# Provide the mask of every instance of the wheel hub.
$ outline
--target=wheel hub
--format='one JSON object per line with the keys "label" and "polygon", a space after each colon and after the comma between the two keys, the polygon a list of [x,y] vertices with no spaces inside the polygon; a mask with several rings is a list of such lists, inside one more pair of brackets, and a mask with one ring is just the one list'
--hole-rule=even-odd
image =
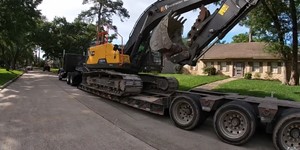
{"label": "wheel hub", "polygon": [[178,111],[174,113],[174,117],[178,119],[175,119],[180,122],[182,124],[187,124],[191,121],[193,120],[194,114],[193,116],[193,111],[191,107],[188,103],[182,102],[176,104],[176,109],[174,110]]}
{"label": "wheel hub", "polygon": [[179,112],[180,116],[185,117],[190,117],[188,116],[192,114],[192,111],[190,107],[191,106],[186,105],[182,105],[179,110]]}
{"label": "wheel hub", "polygon": [[281,142],[285,148],[295,147],[298,148],[300,147],[300,124],[295,122],[289,124],[284,127],[283,126],[283,130],[281,134]]}
{"label": "wheel hub", "polygon": [[238,127],[240,124],[240,120],[237,118],[233,118],[231,122],[233,123],[231,124],[235,127]]}
{"label": "wheel hub", "polygon": [[299,134],[299,129],[294,128],[294,130],[293,128],[290,132],[290,135],[294,138],[299,138],[300,132]]}
{"label": "wheel hub", "polygon": [[246,130],[248,127],[247,123],[246,118],[244,115],[237,111],[232,110],[232,111],[225,112],[221,117],[222,124],[220,121],[220,128],[223,133],[224,134],[228,137],[233,138],[239,138],[243,136],[246,131]]}

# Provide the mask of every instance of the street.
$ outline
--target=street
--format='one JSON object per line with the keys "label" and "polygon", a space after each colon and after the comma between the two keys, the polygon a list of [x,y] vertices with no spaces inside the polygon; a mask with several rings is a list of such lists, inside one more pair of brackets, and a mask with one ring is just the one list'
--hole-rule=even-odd
{"label": "street", "polygon": [[203,125],[192,131],[188,131],[182,130],[174,126],[168,116],[161,116],[152,114],[124,105],[97,97],[70,86],[63,81],[59,81],[55,74],[38,71],[33,71],[24,75],[5,89],[0,92],[0,150],[42,149],[45,150],[61,149],[65,150],[72,149],[80,150],[85,149],[89,150],[102,149],[146,149],[176,149],[180,150],[184,149],[219,150],[270,150],[274,149],[272,142],[271,135],[266,134],[260,128],[250,142],[241,146],[235,146],[224,143],[218,139],[214,132],[212,125],[212,120],[210,117]]}

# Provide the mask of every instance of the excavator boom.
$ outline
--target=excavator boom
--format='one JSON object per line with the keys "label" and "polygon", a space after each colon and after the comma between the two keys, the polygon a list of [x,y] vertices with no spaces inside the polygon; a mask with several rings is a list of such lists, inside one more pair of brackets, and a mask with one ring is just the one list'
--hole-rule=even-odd
{"label": "excavator boom", "polygon": [[188,64],[194,66],[200,57],[216,42],[224,37],[248,12],[258,5],[259,0],[224,0],[220,8],[217,9],[211,16],[207,9],[201,7],[201,11],[199,16],[188,36],[189,40],[188,46],[186,46],[178,39],[181,38],[181,34],[178,34],[184,23],[183,19],[178,16],[178,12],[175,10],[166,15],[153,31],[150,41],[150,46],[153,51],[159,51],[166,55],[173,63],[182,64],[180,65]]}

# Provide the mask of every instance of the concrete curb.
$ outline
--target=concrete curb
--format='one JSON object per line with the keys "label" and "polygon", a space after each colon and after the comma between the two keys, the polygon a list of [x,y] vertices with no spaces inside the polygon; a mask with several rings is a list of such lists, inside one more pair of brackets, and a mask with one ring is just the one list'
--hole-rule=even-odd
{"label": "concrete curb", "polygon": [[24,74],[26,72],[23,72],[23,73],[19,75],[13,79],[10,80],[4,84],[5,85],[0,86],[0,91],[7,87],[8,86],[12,83],[14,82]]}

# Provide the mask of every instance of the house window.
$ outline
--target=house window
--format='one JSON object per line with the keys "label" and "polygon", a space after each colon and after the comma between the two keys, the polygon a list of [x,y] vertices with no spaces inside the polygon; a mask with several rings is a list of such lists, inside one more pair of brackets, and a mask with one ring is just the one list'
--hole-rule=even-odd
{"label": "house window", "polygon": [[271,72],[277,74],[278,72],[278,63],[276,62],[272,62],[271,65]]}
{"label": "house window", "polygon": [[270,63],[270,68],[271,70],[270,71],[275,74],[281,74],[281,64],[282,66],[281,62],[274,62]]}
{"label": "house window", "polygon": [[252,72],[256,72],[263,73],[263,62],[253,62]]}
{"label": "house window", "polygon": [[258,62],[254,62],[253,65],[253,70],[251,71],[256,72],[260,72],[260,63]]}
{"label": "house window", "polygon": [[206,67],[211,67],[212,66],[212,62],[206,62]]}
{"label": "house window", "polygon": [[226,72],[227,70],[227,66],[226,62],[221,62],[221,71]]}

